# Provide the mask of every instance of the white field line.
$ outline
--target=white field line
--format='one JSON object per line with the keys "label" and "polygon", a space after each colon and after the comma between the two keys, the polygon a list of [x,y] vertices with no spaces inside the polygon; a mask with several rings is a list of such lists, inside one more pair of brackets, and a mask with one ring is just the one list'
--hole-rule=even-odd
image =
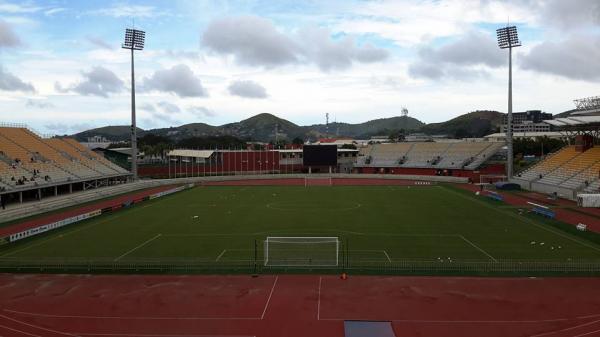
{"label": "white field line", "polygon": [[55,333],[64,335],[77,337],[77,336],[70,333],[62,332],[42,327],[42,326],[35,325],[22,321],[3,315],[0,315],[1,318],[4,318],[17,323],[31,327],[42,330]]}
{"label": "white field line", "polygon": [[[2,325],[0,325],[0,329],[1,328],[12,331],[17,332],[17,333],[29,336],[36,337],[42,337],[44,336],[38,335],[37,335],[29,333],[16,329],[12,328]],[[0,337],[2,337],[1,335]]]}
{"label": "white field line", "polygon": [[273,293],[278,280],[278,276],[276,276],[268,298],[261,316],[260,319],[263,320],[268,307]]}
{"label": "white field line", "polygon": [[217,257],[215,260],[215,262],[218,262],[222,256],[226,253],[227,249],[224,249]]}
{"label": "white field line", "polygon": [[498,262],[494,257],[483,249],[478,246],[472,242],[462,235],[459,235],[460,237],[461,238],[470,245],[478,250],[489,257],[489,258],[495,262]]}
{"label": "white field line", "polygon": [[574,238],[574,237],[569,236],[542,225],[537,224],[529,219],[524,217],[520,217],[514,213],[504,211],[474,198],[470,198],[458,192],[454,191],[450,189],[444,189],[463,198],[480,204],[488,208],[496,211],[503,214],[508,215],[523,222],[530,224],[554,234],[558,235],[565,238],[582,245],[600,252],[600,248],[591,245],[587,243]]}
{"label": "white field line", "polygon": [[3,257],[18,253],[27,250],[31,248],[36,247],[56,239],[62,238],[68,235],[81,231],[85,229],[88,229],[102,223],[104,223],[114,219],[114,216],[113,218],[107,219],[82,227],[76,229],[63,234],[55,234],[54,236],[40,242],[33,244],[27,246],[21,249],[13,251],[11,251],[2,255],[0,255],[0,257]]}
{"label": "white field line", "polygon": [[[15,251],[11,251],[4,254],[0,256],[1,257],[7,256],[33,248],[54,240],[57,239],[62,238],[68,235],[87,229],[94,227],[99,224],[107,222],[118,218],[126,214],[124,213],[119,213],[115,215],[111,214],[105,219],[76,229],[71,231],[69,231],[63,234],[56,234],[54,236],[35,244],[29,245],[21,249]],[[156,204],[154,202],[153,204],[145,205],[141,207],[135,207],[129,211],[133,212]]]}
{"label": "white field line", "polygon": [[318,295],[317,313],[317,320],[320,320],[320,307],[321,295],[321,291],[322,277],[319,277]]}
{"label": "white field line", "polygon": [[162,236],[162,234],[157,234],[157,235],[139,245],[121,255],[113,260],[113,261],[117,261],[136,250],[155,240]]}
{"label": "white field line", "polygon": [[[571,330],[590,325],[600,322],[600,320],[597,320],[589,322],[581,324],[580,324],[567,328],[566,328],[559,330],[547,332],[530,336],[531,337],[539,337],[543,336],[550,335],[567,331]],[[578,335],[581,336],[583,335]]]}
{"label": "white field line", "polygon": [[383,252],[385,255],[388,261],[389,262],[391,263],[392,261],[386,250],[383,250]]}

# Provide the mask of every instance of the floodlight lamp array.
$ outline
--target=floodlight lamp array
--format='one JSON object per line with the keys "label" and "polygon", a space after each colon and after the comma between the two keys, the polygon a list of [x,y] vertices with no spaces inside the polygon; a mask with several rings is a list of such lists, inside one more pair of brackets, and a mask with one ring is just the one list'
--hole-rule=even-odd
{"label": "floodlight lamp array", "polygon": [[140,30],[131,29],[127,28],[125,34],[125,41],[121,48],[128,49],[139,50],[143,50],[145,41],[145,32]]}
{"label": "floodlight lamp array", "polygon": [[518,37],[518,34],[516,26],[510,26],[498,29],[497,30],[497,34],[499,48],[503,49],[517,47],[521,46],[521,43]]}

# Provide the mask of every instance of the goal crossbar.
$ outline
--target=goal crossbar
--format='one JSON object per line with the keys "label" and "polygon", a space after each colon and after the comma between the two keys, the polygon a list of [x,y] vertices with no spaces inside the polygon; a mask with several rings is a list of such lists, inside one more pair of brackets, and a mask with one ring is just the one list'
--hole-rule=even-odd
{"label": "goal crossbar", "polygon": [[300,237],[267,237],[264,243],[264,266],[277,266],[281,267],[294,266],[313,266],[318,267],[333,266],[337,266],[339,262],[339,251],[340,241],[338,237],[309,237],[304,236]]}

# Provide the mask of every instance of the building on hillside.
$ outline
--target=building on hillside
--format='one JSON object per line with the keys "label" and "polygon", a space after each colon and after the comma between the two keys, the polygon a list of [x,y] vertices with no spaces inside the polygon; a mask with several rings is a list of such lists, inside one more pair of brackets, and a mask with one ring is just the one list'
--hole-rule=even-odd
{"label": "building on hillside", "polygon": [[[513,119],[512,128],[514,133],[521,132],[547,132],[552,131],[552,126],[543,121],[554,119],[553,118],[552,114],[543,112],[540,110],[530,110],[523,112],[519,112],[513,113]],[[503,120],[503,124],[501,127],[501,132],[505,132],[507,127],[507,115],[504,115]]]}

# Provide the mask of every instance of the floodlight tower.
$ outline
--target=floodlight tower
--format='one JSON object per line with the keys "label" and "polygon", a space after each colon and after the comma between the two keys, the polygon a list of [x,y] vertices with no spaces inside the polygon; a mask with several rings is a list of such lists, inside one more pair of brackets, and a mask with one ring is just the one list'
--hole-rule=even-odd
{"label": "floodlight tower", "polygon": [[507,178],[510,179],[513,175],[513,141],[512,118],[512,48],[521,46],[521,42],[519,40],[516,26],[508,26],[503,28],[497,29],[498,46],[502,49],[509,49],[509,69],[508,92],[508,103],[507,126],[506,134],[507,146]]}
{"label": "floodlight tower", "polygon": [[145,32],[140,30],[126,28],[124,45],[123,43],[121,48],[131,50],[131,146],[132,150],[131,157],[131,169],[133,176],[132,175],[133,180],[138,180],[137,163],[137,135],[136,118],[135,95],[135,86],[134,63],[134,50],[143,50],[145,41]]}

